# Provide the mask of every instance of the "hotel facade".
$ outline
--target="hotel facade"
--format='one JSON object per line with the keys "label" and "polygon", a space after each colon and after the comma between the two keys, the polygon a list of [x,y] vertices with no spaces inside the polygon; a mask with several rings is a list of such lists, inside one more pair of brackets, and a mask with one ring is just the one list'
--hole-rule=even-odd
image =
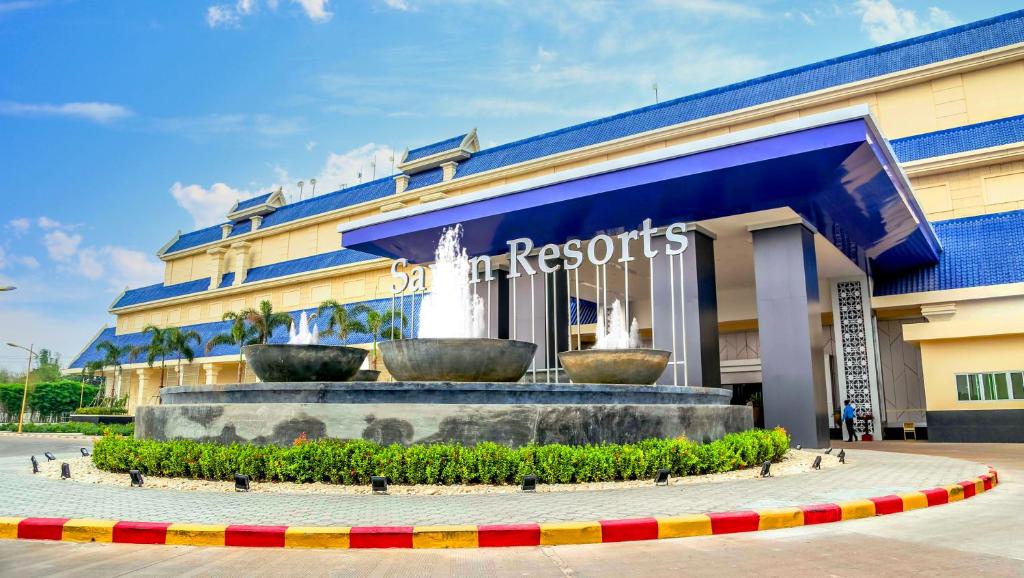
{"label": "hotel facade", "polygon": [[[764,426],[784,425],[803,445],[823,447],[845,398],[857,406],[860,433],[901,438],[907,424],[936,441],[1024,441],[1024,10],[622,113],[483,150],[475,130],[406,152],[395,175],[290,203],[278,192],[238,202],[219,226],[174,235],[158,253],[166,268],[162,284],[126,290],[110,307],[117,324],[102,329],[70,365],[73,372],[100,358],[96,344],[143,345],[146,325],[192,328],[206,341],[228,329],[223,315],[269,301],[277,311],[312,313],[323,300],[403,312],[412,321],[429,284],[428,264],[443,229],[461,223],[464,246],[482,267],[475,288],[488,312],[487,335],[539,343],[530,380],[564,380],[555,353],[592,344],[598,316],[619,301],[645,345],[672,351],[672,360],[660,384],[734,388],[734,402],[762,404]],[[169,358],[166,385],[211,385],[237,382],[239,349],[221,345],[187,363]],[[160,368],[124,357],[119,368],[103,369],[110,389],[129,398],[129,410],[159,402]],[[347,344],[371,348],[370,335],[352,334]],[[278,330],[271,342],[285,342],[288,331]],[[418,328],[410,321],[405,336],[414,337]]]}

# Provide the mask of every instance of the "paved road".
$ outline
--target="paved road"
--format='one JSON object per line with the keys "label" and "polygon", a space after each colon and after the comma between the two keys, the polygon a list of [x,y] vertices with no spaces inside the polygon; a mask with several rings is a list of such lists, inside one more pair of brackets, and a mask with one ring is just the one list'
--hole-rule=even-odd
{"label": "paved road", "polygon": [[803,474],[764,479],[751,477],[717,483],[608,490],[528,494],[454,495],[394,495],[390,496],[196,492],[165,489],[128,487],[127,476],[123,486],[84,484],[32,476],[22,458],[0,458],[0,495],[0,516],[79,517],[144,521],[281,525],[348,526],[522,523],[642,517],[779,507],[841,501],[920,490],[970,479],[987,472],[987,468],[968,461],[934,456],[900,456],[889,453],[849,449],[847,465]]}
{"label": "paved road", "polygon": [[85,436],[60,436],[26,435],[20,436],[12,434],[0,434],[0,458],[21,457],[27,465],[30,455],[36,455],[38,459],[42,460],[42,454],[46,451],[52,451],[58,458],[80,455],[80,447],[92,448],[92,438]]}
{"label": "paved road", "polygon": [[1019,513],[1024,511],[1024,445],[875,444],[872,448],[956,456],[992,464],[1000,470],[1001,484],[996,490],[962,502],[890,516],[816,526],[747,534],[632,543],[530,548],[444,551],[424,550],[382,551],[270,550],[0,541],[0,574],[24,576],[99,575],[176,576],[241,575],[264,576],[614,576],[713,576],[736,575],[779,576],[1024,576],[1024,524]]}

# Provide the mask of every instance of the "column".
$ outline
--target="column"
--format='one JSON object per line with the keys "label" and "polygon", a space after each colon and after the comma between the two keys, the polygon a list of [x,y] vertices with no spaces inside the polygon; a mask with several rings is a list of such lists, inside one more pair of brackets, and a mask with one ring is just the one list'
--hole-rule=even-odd
{"label": "column", "polygon": [[145,394],[145,389],[148,381],[147,376],[147,370],[143,368],[144,369],[137,369],[136,374],[138,383],[137,390],[137,394],[133,405],[133,409],[145,404],[144,396]]}
{"label": "column", "polygon": [[659,253],[651,261],[652,332],[654,348],[674,352],[669,365],[657,383],[665,385],[679,385],[717,387],[721,385],[716,286],[714,263],[714,234],[702,228],[691,225],[685,234],[689,244],[680,255],[668,255],[666,250],[668,242],[664,236],[653,237],[651,247]]}
{"label": "column", "polygon": [[234,252],[233,259],[233,270],[234,274],[233,285],[240,285],[245,281],[248,267],[248,254],[251,244],[243,241],[239,241],[231,244],[231,248]]}
{"label": "column", "polygon": [[224,273],[226,249],[220,247],[208,249],[207,252],[211,259],[211,273],[209,289],[215,289],[219,287]]}
{"label": "column", "polygon": [[204,373],[206,385],[216,385],[220,368],[218,365],[211,363],[207,363],[202,366]]}
{"label": "column", "polygon": [[770,228],[752,228],[760,346],[765,427],[782,426],[791,434],[793,444],[816,448],[828,446],[828,421],[826,405],[823,354],[824,344],[813,232],[805,224],[788,224]]}
{"label": "column", "polygon": [[[856,421],[856,428],[859,435],[870,433],[877,439],[881,439],[884,417],[882,410],[878,374],[876,370],[876,342],[871,314],[869,285],[866,277],[849,279],[833,280],[830,284],[832,297],[833,327],[836,354],[838,385],[841,399],[835,401],[835,405],[841,409],[845,399],[849,399],[861,417],[868,414],[873,415],[873,429],[869,431],[862,420]],[[840,427],[844,437],[846,432]]]}

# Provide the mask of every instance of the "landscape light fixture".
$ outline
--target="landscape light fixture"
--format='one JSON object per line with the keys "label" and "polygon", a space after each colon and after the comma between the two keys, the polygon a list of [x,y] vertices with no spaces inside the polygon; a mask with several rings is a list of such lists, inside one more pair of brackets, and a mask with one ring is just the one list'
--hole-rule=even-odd
{"label": "landscape light fixture", "polygon": [[377,494],[386,495],[388,492],[388,485],[387,478],[382,476],[371,476],[371,488],[372,494]]}
{"label": "landscape light fixture", "polygon": [[771,471],[771,461],[766,461],[762,463],[761,469],[759,475],[760,478],[772,477]]}
{"label": "landscape light fixture", "polygon": [[37,474],[39,471],[39,465],[37,460],[34,455],[32,457],[31,455],[31,460],[33,472],[33,474]]}
{"label": "landscape light fixture", "polygon": [[655,486],[667,486],[669,479],[669,470],[664,468],[657,470],[655,480]]}
{"label": "landscape light fixture", "polygon": [[816,456],[814,461],[812,465],[812,469],[819,470],[821,469],[821,464],[822,456],[818,455],[820,456]]}
{"label": "landscape light fixture", "polygon": [[250,492],[250,478],[247,474],[235,473],[234,476],[234,487],[236,492]]}
{"label": "landscape light fixture", "polygon": [[14,286],[0,286],[0,291],[11,291],[16,289],[16,287]]}
{"label": "landscape light fixture", "polygon": [[67,479],[71,478],[70,468],[69,463],[65,462],[61,464],[61,479]]}
{"label": "landscape light fixture", "polygon": [[142,487],[144,482],[143,477],[139,469],[130,469],[129,474],[131,483],[131,487]]}
{"label": "landscape light fixture", "polygon": [[833,449],[832,447],[828,447],[825,451],[825,453],[826,455],[831,454],[831,453]]}
{"label": "landscape light fixture", "polygon": [[54,454],[48,451],[47,450],[44,454],[48,461],[53,461],[56,459]]}
{"label": "landscape light fixture", "polygon": [[83,447],[79,449],[83,457],[87,457],[90,456],[90,453],[87,448]]}
{"label": "landscape light fixture", "polygon": [[802,450],[802,446],[801,444],[797,444],[795,449],[798,450]]}
{"label": "landscape light fixture", "polygon": [[845,449],[844,449],[839,452],[838,456],[839,462],[845,464],[846,462],[846,458]]}
{"label": "landscape light fixture", "polygon": [[534,475],[528,475],[523,477],[521,485],[521,492],[536,492],[537,481],[537,477]]}

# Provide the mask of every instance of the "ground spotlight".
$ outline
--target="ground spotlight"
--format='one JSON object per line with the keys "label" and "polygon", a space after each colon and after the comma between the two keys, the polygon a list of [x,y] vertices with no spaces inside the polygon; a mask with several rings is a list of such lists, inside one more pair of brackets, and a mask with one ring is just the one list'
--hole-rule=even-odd
{"label": "ground spotlight", "polygon": [[234,476],[234,487],[236,492],[246,492],[250,491],[250,477],[247,475],[239,473],[235,473]]}
{"label": "ground spotlight", "polygon": [[821,469],[821,464],[822,456],[818,455],[820,456],[816,456],[814,461],[812,465],[812,469],[819,470]]}
{"label": "ground spotlight", "polygon": [[88,457],[90,454],[89,450],[86,448],[83,447],[79,449],[83,457]]}
{"label": "ground spotlight", "polygon": [[371,476],[371,489],[373,494],[388,494],[388,482],[386,477],[380,476]]}
{"label": "ground spotlight", "polygon": [[69,464],[65,462],[61,466],[61,479],[67,479],[71,477],[70,468]]}
{"label": "ground spotlight", "polygon": [[528,475],[523,477],[521,487],[521,491],[526,492],[536,492],[537,481],[537,477],[534,475]]}
{"label": "ground spotlight", "polygon": [[832,447],[828,447],[825,451],[825,454],[831,454],[831,453],[833,449]]}
{"label": "ground spotlight", "polygon": [[798,450],[802,450],[802,446],[801,444],[797,444],[795,449]]}
{"label": "ground spotlight", "polygon": [[845,449],[844,449],[839,452],[838,456],[839,462],[845,464],[846,462],[846,458]]}
{"label": "ground spotlight", "polygon": [[144,482],[143,477],[139,469],[135,469],[129,470],[129,474],[131,482],[131,487],[142,487]]}
{"label": "ground spotlight", "polygon": [[39,467],[38,462],[35,456],[31,456],[31,461],[33,470],[33,474],[35,474],[39,472]]}
{"label": "ground spotlight", "polygon": [[52,453],[48,451],[43,453],[45,457],[46,457],[48,461],[53,461],[56,459],[53,453]]}
{"label": "ground spotlight", "polygon": [[766,461],[762,463],[760,472],[759,477],[763,478],[772,476],[771,471],[771,461]]}
{"label": "ground spotlight", "polygon": [[656,474],[655,481],[656,486],[667,486],[669,479],[669,469],[658,469]]}

